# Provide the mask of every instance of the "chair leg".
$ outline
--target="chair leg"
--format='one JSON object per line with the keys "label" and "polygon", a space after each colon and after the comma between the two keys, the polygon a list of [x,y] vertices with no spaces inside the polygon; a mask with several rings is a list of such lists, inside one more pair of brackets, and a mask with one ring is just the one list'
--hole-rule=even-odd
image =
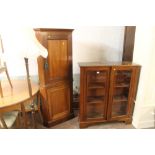
{"label": "chair leg", "polygon": [[5,71],[10,85],[11,87],[12,88],[13,88],[10,78],[7,68],[6,63],[4,64],[6,68],[6,70]]}
{"label": "chair leg", "polygon": [[41,123],[43,123],[43,119],[40,107],[40,101],[41,99],[39,93],[38,95],[37,101],[38,103],[38,112],[40,119]]}
{"label": "chair leg", "polygon": [[7,129],[8,128],[3,118],[4,117],[0,117],[0,121],[2,122],[3,127]]}
{"label": "chair leg", "polygon": [[18,130],[19,126],[19,116],[17,116],[16,123],[16,127]]}
{"label": "chair leg", "polygon": [[36,119],[35,116],[36,118],[35,114],[36,115],[34,111],[31,112],[32,116],[33,128],[36,128]]}
{"label": "chair leg", "polygon": [[43,123],[43,119],[42,114],[39,108],[38,112],[40,119],[41,123]]}
{"label": "chair leg", "polygon": [[3,97],[3,93],[1,84],[1,80],[0,82],[0,96]]}
{"label": "chair leg", "polygon": [[16,127],[17,129],[21,128],[21,113],[19,111],[16,121]]}
{"label": "chair leg", "polygon": [[21,104],[22,116],[23,118],[24,128],[27,128],[27,118],[25,109],[24,104],[24,103]]}
{"label": "chair leg", "polygon": [[31,110],[32,124],[33,128],[36,128],[36,119],[35,106],[34,108],[35,104],[35,100],[33,99],[31,103]]}

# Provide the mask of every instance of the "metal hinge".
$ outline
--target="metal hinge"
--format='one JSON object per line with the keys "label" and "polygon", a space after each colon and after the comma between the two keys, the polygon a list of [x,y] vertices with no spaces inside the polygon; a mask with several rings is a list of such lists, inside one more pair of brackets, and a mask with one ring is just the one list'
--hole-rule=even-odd
{"label": "metal hinge", "polygon": [[48,62],[46,58],[44,65],[44,69],[47,70],[48,70]]}

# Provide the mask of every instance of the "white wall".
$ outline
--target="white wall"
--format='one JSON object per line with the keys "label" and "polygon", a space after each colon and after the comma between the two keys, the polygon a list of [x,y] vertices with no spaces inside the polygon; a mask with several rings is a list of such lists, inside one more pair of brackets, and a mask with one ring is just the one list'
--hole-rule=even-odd
{"label": "white wall", "polygon": [[79,69],[78,62],[80,62],[87,61],[85,62],[92,61],[121,61],[122,57],[124,33],[124,27],[118,26],[112,26],[94,27],[90,27],[86,26],[88,27],[76,27],[73,33],[73,72],[75,73],[79,73]]}
{"label": "white wall", "polygon": [[135,106],[133,120],[133,125],[137,128],[145,128],[154,127],[155,125],[155,120],[154,122],[155,116],[155,94],[154,96],[155,88],[155,72],[154,68],[155,64],[155,27],[147,26],[149,27],[142,27],[137,26],[136,29],[135,45],[134,52],[133,61],[142,65],[140,78],[136,101]]}
{"label": "white wall", "polygon": [[[90,26],[84,27],[69,27],[67,28],[72,28],[74,29],[73,34],[73,73],[79,73],[79,69],[78,62],[85,61],[113,61],[117,61],[121,60],[122,50],[123,46],[124,28],[123,26],[110,26],[104,27]],[[8,48],[10,49],[9,50],[5,52],[11,52],[8,54],[7,61],[8,69],[11,76],[18,76],[25,75],[25,68],[24,61],[17,56],[16,55],[16,51],[13,49]],[[30,74],[32,75],[36,75],[38,71],[37,65],[37,61],[32,59],[33,60],[29,60],[30,70]],[[64,27],[58,25],[57,28],[62,28]],[[18,41],[20,45],[20,38]]]}
{"label": "white wall", "polygon": [[[107,25],[107,23],[103,24],[103,21],[106,21],[106,18],[103,19],[103,14],[100,13],[101,19],[98,14],[96,17],[95,13],[99,12],[106,9],[101,5],[98,6],[98,10],[92,11],[94,8],[94,4],[96,4],[96,1],[92,2],[89,2],[89,8],[86,1],[82,1],[81,5],[78,0],[77,2],[69,0],[67,2],[58,0],[54,2],[49,0],[39,0],[36,4],[36,1],[32,1],[22,0],[24,1],[16,0],[7,2],[7,0],[2,0],[0,7],[0,14],[1,20],[0,29],[4,28],[8,30],[13,30],[18,26],[29,26],[37,28],[37,27],[60,28],[71,28],[75,29],[73,33],[73,73],[79,73],[79,69],[77,63],[80,61],[86,61],[113,60],[118,61],[116,60],[121,60],[121,54],[122,50],[123,40],[124,26],[108,26],[106,27],[102,26],[98,27],[95,25]],[[12,60],[12,58],[8,58],[8,67],[9,71],[12,76],[21,75],[25,73],[24,65],[22,60]],[[31,74],[37,74],[37,69],[36,62],[30,62],[31,68]],[[111,21],[116,21],[113,17]],[[9,13],[5,10],[9,10]],[[13,50],[10,52],[14,53]],[[92,27],[88,26],[91,25]]]}

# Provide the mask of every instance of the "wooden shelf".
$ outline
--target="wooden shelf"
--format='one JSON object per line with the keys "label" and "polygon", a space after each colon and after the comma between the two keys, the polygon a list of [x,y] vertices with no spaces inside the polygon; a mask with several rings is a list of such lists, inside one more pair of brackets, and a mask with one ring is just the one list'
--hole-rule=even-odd
{"label": "wooden shelf", "polygon": [[130,84],[128,83],[118,83],[114,86],[117,87],[130,87]]}
{"label": "wooden shelf", "polygon": [[88,97],[87,99],[87,103],[91,104],[92,103],[103,103],[104,101],[104,96],[95,96],[93,97]]}
{"label": "wooden shelf", "polygon": [[119,111],[117,112],[113,111],[112,114],[113,117],[121,116],[125,115],[124,116],[126,115],[126,110],[125,112]]}
{"label": "wooden shelf", "polygon": [[128,98],[125,96],[114,96],[114,98],[113,102],[121,102],[128,101]]}
{"label": "wooden shelf", "polygon": [[89,114],[87,114],[87,118],[89,119],[102,118],[104,117],[102,113],[96,112],[92,112]]}
{"label": "wooden shelf", "polygon": [[105,88],[104,84],[105,86],[104,82],[92,82],[88,84],[88,89],[99,89],[97,88],[101,89]]}

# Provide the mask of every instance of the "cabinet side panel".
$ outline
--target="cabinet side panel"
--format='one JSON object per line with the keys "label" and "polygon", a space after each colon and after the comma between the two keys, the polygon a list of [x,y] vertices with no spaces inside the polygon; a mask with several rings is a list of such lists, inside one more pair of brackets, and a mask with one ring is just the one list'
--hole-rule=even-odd
{"label": "cabinet side panel", "polygon": [[45,77],[44,65],[45,61],[44,63],[44,58],[40,56],[37,58],[38,66],[38,70],[39,82],[40,86],[42,86],[46,84],[46,78],[45,80],[46,75]]}
{"label": "cabinet side panel", "polygon": [[49,113],[48,100],[46,90],[46,88],[40,88],[41,102],[43,104],[41,104],[43,116],[45,124],[46,124],[49,118]]}
{"label": "cabinet side panel", "polygon": [[85,89],[86,85],[85,78],[86,80],[85,73],[85,69],[84,68],[80,68],[80,121],[83,121],[84,119],[84,114],[85,116],[84,111],[84,101]]}
{"label": "cabinet side panel", "polygon": [[131,105],[129,113],[130,116],[132,117],[133,112],[136,98],[138,86],[140,73],[141,67],[139,66],[135,67],[134,68],[134,76],[133,85],[132,92],[131,101]]}

